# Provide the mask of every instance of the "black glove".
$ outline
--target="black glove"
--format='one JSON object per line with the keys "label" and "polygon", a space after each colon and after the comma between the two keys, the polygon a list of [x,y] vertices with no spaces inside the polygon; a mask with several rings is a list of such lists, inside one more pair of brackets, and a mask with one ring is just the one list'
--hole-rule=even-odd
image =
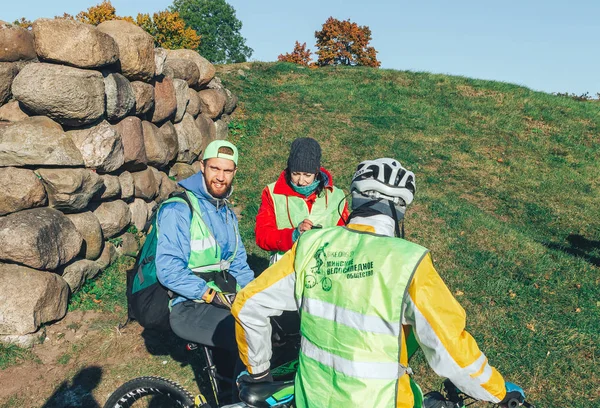
{"label": "black glove", "polygon": [[215,306],[218,307],[230,310],[235,299],[236,293],[231,293],[217,292],[210,303]]}
{"label": "black glove", "polygon": [[248,371],[244,370],[237,376],[236,383],[239,389],[242,384],[253,384],[267,382],[273,382],[273,377],[269,369],[261,373],[255,374],[250,374]]}
{"label": "black glove", "polygon": [[523,389],[517,385],[506,381],[505,385],[507,390],[505,398],[498,404],[503,407],[515,408],[522,404],[525,400],[525,395]]}

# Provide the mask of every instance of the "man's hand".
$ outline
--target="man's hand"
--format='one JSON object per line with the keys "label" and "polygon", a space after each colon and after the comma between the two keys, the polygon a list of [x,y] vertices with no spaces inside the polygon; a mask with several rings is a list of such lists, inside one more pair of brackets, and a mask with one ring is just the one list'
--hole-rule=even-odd
{"label": "man's hand", "polygon": [[304,219],[298,226],[297,228],[299,233],[301,234],[306,231],[312,229],[313,225],[312,221],[308,219]]}
{"label": "man's hand", "polygon": [[250,374],[248,371],[244,370],[238,376],[236,380],[236,385],[240,388],[242,384],[253,384],[265,382],[273,382],[273,377],[269,369],[263,372],[258,374]]}
{"label": "man's hand", "polygon": [[228,309],[230,310],[235,299],[236,293],[230,293],[218,292],[211,288],[203,295],[202,299],[205,303],[209,303],[217,307]]}

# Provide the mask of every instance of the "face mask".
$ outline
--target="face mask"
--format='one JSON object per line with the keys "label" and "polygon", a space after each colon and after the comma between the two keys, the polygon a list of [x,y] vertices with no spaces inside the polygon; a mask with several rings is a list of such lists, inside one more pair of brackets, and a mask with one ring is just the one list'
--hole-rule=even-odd
{"label": "face mask", "polygon": [[311,184],[304,186],[298,186],[293,183],[294,182],[290,183],[292,186],[293,190],[300,194],[305,196],[309,196],[313,191],[315,191],[319,184],[319,180],[315,179]]}

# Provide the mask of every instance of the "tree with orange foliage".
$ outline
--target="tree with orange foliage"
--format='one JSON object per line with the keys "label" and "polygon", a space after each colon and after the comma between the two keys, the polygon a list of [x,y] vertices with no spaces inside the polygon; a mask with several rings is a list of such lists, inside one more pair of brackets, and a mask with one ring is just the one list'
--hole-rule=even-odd
{"label": "tree with orange foliage", "polygon": [[155,44],[158,46],[169,49],[178,49],[183,48],[196,50],[199,46],[200,42],[200,37],[195,30],[186,26],[184,20],[180,17],[178,12],[172,12],[166,10],[154,14],[151,18],[149,14],[138,14],[135,23],[154,36]]}
{"label": "tree with orange foliage", "polygon": [[133,19],[130,17],[118,17],[116,14],[116,10],[109,0],[104,0],[99,4],[77,14],[75,18],[79,21],[85,23],[94,25],[98,25],[105,21],[119,19],[127,20],[133,23]]}
{"label": "tree with orange foliage", "polygon": [[278,60],[284,62],[288,62],[305,66],[309,66],[312,58],[311,59],[312,52],[306,48],[306,43],[300,44],[297,40],[295,43],[294,50],[290,53],[282,54],[278,56]]}
{"label": "tree with orange foliage", "polygon": [[322,25],[322,30],[315,32],[318,59],[316,63],[320,66],[335,65],[355,65],[375,67],[379,67],[381,63],[377,60],[376,55],[377,51],[372,47],[368,45],[371,40],[371,31],[368,26],[359,26],[349,20],[341,21],[331,17]]}

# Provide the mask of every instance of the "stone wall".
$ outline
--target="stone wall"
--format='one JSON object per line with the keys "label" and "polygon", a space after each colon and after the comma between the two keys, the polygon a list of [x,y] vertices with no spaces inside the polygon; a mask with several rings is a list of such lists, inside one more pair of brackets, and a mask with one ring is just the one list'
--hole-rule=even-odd
{"label": "stone wall", "polygon": [[[39,19],[29,31],[0,21],[0,339],[16,340],[34,332],[44,323],[60,319],[66,314],[69,296],[79,290],[85,281],[94,277],[120,254],[134,255],[138,249],[130,225],[142,231],[150,215],[160,202],[178,188],[175,182],[198,171],[198,160],[209,141],[227,138],[229,116],[236,107],[237,98],[221,85],[213,66],[195,51],[155,49],[152,37],[136,25],[123,21],[107,21],[96,27],[66,19]],[[117,247],[106,240],[121,243]]]}

